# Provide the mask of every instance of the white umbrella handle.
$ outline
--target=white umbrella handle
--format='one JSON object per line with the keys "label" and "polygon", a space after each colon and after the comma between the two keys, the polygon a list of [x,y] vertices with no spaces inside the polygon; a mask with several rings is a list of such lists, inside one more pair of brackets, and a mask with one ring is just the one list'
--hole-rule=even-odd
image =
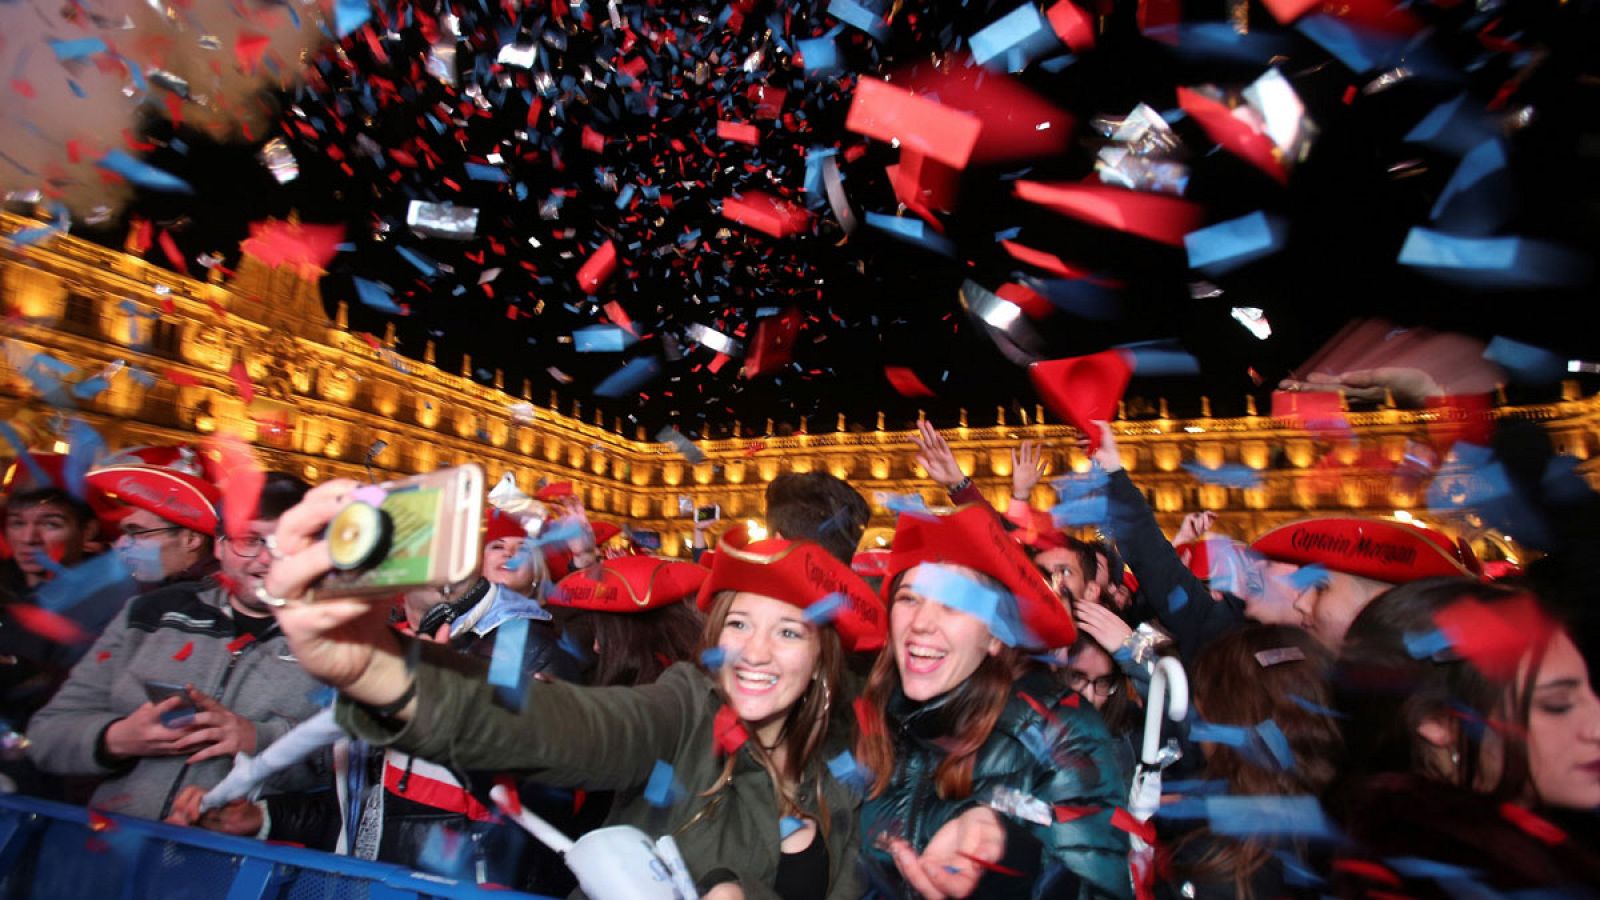
{"label": "white umbrella handle", "polygon": [[540,841],[563,856],[573,847],[574,841],[551,824],[523,808],[509,789],[503,785],[495,785],[490,792],[491,798],[502,812]]}
{"label": "white umbrella handle", "polygon": [[1157,763],[1161,740],[1162,718],[1167,718],[1177,723],[1187,717],[1189,702],[1189,690],[1185,671],[1178,659],[1168,656],[1158,658],[1151,680],[1147,701],[1141,759],[1142,764],[1152,766]]}

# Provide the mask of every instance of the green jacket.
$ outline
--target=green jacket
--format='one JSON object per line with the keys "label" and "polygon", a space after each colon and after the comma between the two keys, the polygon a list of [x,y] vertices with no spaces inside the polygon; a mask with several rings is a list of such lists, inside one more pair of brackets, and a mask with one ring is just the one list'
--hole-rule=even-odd
{"label": "green jacket", "polygon": [[[721,777],[725,759],[715,747],[714,720],[723,703],[709,675],[691,663],[678,663],[666,671],[656,683],[640,687],[591,687],[536,681],[529,686],[521,712],[508,710],[496,697],[495,687],[429,660],[433,651],[427,647],[416,670],[418,706],[415,717],[397,732],[346,698],[339,701],[336,718],[350,733],[377,746],[391,746],[459,770],[512,770],[549,785],[618,792],[606,825],[632,824],[653,837],[671,833],[696,880],[717,869],[732,870],[748,898],[776,898],[774,886],[780,857],[780,818],[770,778],[746,748],[740,748],[731,782],[711,797],[700,797]],[[829,900],[860,897],[863,891],[857,872],[859,795],[828,773],[826,761],[848,748],[853,732],[848,698],[835,698],[827,749],[809,764],[800,801],[813,815],[818,811],[809,790],[817,770],[823,774],[829,866]],[[667,763],[683,789],[669,807],[655,808],[643,793],[659,760]]]}

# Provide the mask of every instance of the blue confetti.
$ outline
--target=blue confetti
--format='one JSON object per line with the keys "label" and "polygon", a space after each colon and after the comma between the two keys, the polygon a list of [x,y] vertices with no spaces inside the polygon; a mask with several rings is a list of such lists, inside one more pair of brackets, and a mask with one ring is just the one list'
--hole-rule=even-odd
{"label": "blue confetti", "polygon": [[49,39],[48,43],[58,60],[64,62],[79,60],[108,51],[108,47],[102,39],[95,37],[87,37],[68,40]]}
{"label": "blue confetti", "polygon": [[495,166],[475,163],[465,163],[465,171],[470,180],[505,183],[510,181],[507,173]]}
{"label": "blue confetti", "polygon": [[699,658],[703,667],[711,671],[717,671],[725,665],[727,660],[727,651],[723,648],[719,646],[708,648],[701,653]]}
{"label": "blue confetti", "polygon": [[1430,214],[1431,220],[1443,230],[1453,235],[1483,236],[1493,234],[1505,224],[1510,215],[1513,191],[1505,147],[1499,139],[1490,139],[1480,144],[1465,155],[1441,192]]}
{"label": "blue confetti", "polygon": [[1194,476],[1200,483],[1239,489],[1248,489],[1260,486],[1260,472],[1245,465],[1238,463],[1228,463],[1213,469],[1196,462],[1185,462],[1182,467]]}
{"label": "blue confetti", "polygon": [[465,878],[470,876],[471,849],[475,844],[463,833],[440,824],[434,824],[427,831],[423,845],[417,857],[418,867],[425,871],[451,878]]}
{"label": "blue confetti", "polygon": [[1239,796],[1205,796],[1204,801],[1211,830],[1218,834],[1236,837],[1296,837],[1326,840],[1336,839],[1338,835],[1336,827],[1323,810],[1314,796]]}
{"label": "blue confetti", "polygon": [[907,217],[894,216],[868,211],[865,215],[866,224],[890,236],[907,243],[924,248],[939,254],[954,257],[955,245],[950,239],[934,231],[923,220]]}
{"label": "blue confetti", "polygon": [[1189,597],[1187,591],[1180,585],[1176,585],[1167,597],[1167,611],[1170,613],[1175,613],[1183,609],[1189,603]]}
{"label": "blue confetti", "polygon": [[[414,267],[426,277],[431,278],[435,277],[439,271],[436,263],[424,255],[406,247],[397,245],[394,251]],[[462,287],[464,293],[464,286],[457,286]]]}
{"label": "blue confetti", "polygon": [[1399,255],[1399,263],[1419,269],[1436,278],[1466,287],[1483,289],[1502,288],[1525,289],[1565,285],[1583,277],[1590,270],[1587,261],[1572,251],[1550,243],[1515,237],[1464,237],[1414,226],[1408,233]]}
{"label": "blue confetti", "polygon": [[780,840],[786,839],[791,835],[805,828],[806,824],[803,820],[790,816],[781,817],[780,824]]}
{"label": "blue confetti", "polygon": [[803,616],[806,622],[818,626],[830,624],[841,610],[848,607],[848,601],[843,593],[833,593],[805,609]]}
{"label": "blue confetti", "polygon": [[388,314],[404,314],[405,310],[395,303],[389,288],[384,285],[356,276],[352,276],[352,281],[356,288],[359,301],[364,305],[377,311]]}
{"label": "blue confetti", "polygon": [[1155,340],[1120,345],[1116,348],[1125,351],[1129,356],[1133,372],[1142,377],[1187,376],[1200,374],[1199,362],[1193,355],[1183,350],[1175,341]]}
{"label": "blue confetti", "polygon": [[1051,508],[1050,513],[1055,524],[1059,528],[1103,524],[1108,518],[1108,499],[1103,493],[1084,497],[1066,500]]}
{"label": "blue confetti", "polygon": [[797,40],[796,45],[801,55],[804,69],[808,75],[829,75],[838,74],[844,71],[840,61],[838,47],[834,38],[837,30],[816,38]]}
{"label": "blue confetti", "polygon": [[1190,267],[1211,276],[1221,275],[1276,252],[1283,247],[1287,236],[1287,223],[1284,219],[1258,211],[1249,215],[1215,224],[1186,234],[1184,240]]}
{"label": "blue confetti", "polygon": [[1060,51],[1061,44],[1053,29],[1033,3],[1027,2],[971,35],[969,44],[975,62],[989,68],[997,68],[1012,72],[1019,72],[1036,59]]}
{"label": "blue confetti", "polygon": [[0,435],[13,449],[21,463],[27,470],[31,480],[37,485],[55,485],[54,481],[36,461],[29,450],[26,443],[8,422],[0,421]]}
{"label": "blue confetti", "polygon": [[1014,598],[1010,593],[989,587],[959,573],[955,568],[935,563],[925,563],[916,567],[904,585],[920,596],[971,616],[984,623],[995,638],[1011,647],[1038,647],[1040,642],[1025,626]]}
{"label": "blue confetti", "polygon": [[1306,711],[1315,715],[1324,716],[1337,719],[1346,718],[1345,714],[1325,706],[1320,705],[1297,695],[1291,694],[1287,698],[1297,706]]}
{"label": "blue confetti", "polygon": [[1265,745],[1278,769],[1284,771],[1292,771],[1295,766],[1295,758],[1291,747],[1286,736],[1274,720],[1268,719],[1258,724],[1255,730]]}
{"label": "blue confetti", "polygon": [[582,353],[605,352],[622,352],[633,340],[632,335],[617,325],[594,325],[574,330],[571,335],[576,352]]}
{"label": "blue confetti", "polygon": [[496,688],[496,693],[505,704],[516,711],[522,708],[526,675],[523,663],[529,630],[529,620],[525,618],[514,618],[502,624],[496,632],[487,681]]}
{"label": "blue confetti", "polygon": [[130,597],[136,590],[132,574],[119,553],[102,553],[70,567],[63,568],[39,587],[35,601],[39,607],[58,613],[67,613],[75,606],[105,592],[121,589]]}
{"label": "blue confetti", "polygon": [[185,181],[136,159],[121,150],[113,149],[108,152],[98,161],[97,166],[120,175],[132,184],[154,191],[187,194],[194,194],[193,188]]}
{"label": "blue confetti", "polygon": [[1515,380],[1532,384],[1550,384],[1559,381],[1566,372],[1566,364],[1558,357],[1547,350],[1497,335],[1490,341],[1483,354],[1484,358],[1502,366]]}
{"label": "blue confetti", "polygon": [[830,773],[838,782],[859,792],[865,790],[872,780],[871,773],[860,767],[849,751],[844,751],[827,761],[827,766]]}
{"label": "blue confetti", "polygon": [[1331,581],[1331,575],[1328,569],[1320,564],[1312,563],[1302,566],[1289,575],[1285,576],[1285,580],[1294,591],[1298,593],[1314,588],[1325,586]]}
{"label": "blue confetti", "polygon": [[371,18],[372,12],[369,0],[336,0],[336,23],[337,37],[342,38],[363,25]]}
{"label": "blue confetti", "polygon": [[1242,727],[1207,722],[1197,718],[1189,724],[1189,739],[1196,743],[1214,743],[1236,748],[1244,748],[1250,742],[1250,730]]}
{"label": "blue confetti", "polygon": [[73,397],[80,400],[89,400],[99,395],[110,387],[109,381],[103,376],[97,375],[84,380],[73,387],[71,392]]}
{"label": "blue confetti", "polygon": [[615,398],[635,393],[641,388],[661,375],[661,365],[657,357],[652,355],[631,360],[618,370],[605,378],[593,390],[594,395],[602,397]]}
{"label": "blue confetti", "polygon": [[647,802],[657,808],[665,808],[677,802],[686,792],[681,783],[675,778],[673,767],[664,761],[657,760],[648,779],[643,795]]}
{"label": "blue confetti", "polygon": [[1416,659],[1431,659],[1450,650],[1452,646],[1450,637],[1438,628],[1425,632],[1407,632],[1403,634],[1403,641],[1409,655]]}
{"label": "blue confetti", "polygon": [[1463,93],[1452,100],[1440,104],[1427,114],[1404,138],[1405,142],[1420,144],[1436,150],[1462,155],[1494,136],[1498,130],[1487,115]]}
{"label": "blue confetti", "polygon": [[86,475],[105,453],[106,445],[99,432],[85,422],[73,418],[68,424],[66,437],[70,443],[70,449],[63,466],[64,488],[76,498],[87,499]]}

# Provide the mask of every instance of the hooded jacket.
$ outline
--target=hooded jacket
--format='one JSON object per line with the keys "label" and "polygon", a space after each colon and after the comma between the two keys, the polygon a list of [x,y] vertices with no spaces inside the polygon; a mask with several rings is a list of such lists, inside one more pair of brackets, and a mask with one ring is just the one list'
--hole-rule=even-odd
{"label": "hooded jacket", "polygon": [[916,897],[902,879],[886,850],[876,846],[878,836],[903,837],[920,854],[941,827],[973,807],[988,804],[997,789],[1010,789],[1038,801],[1033,816],[1000,816],[1008,834],[1002,867],[1022,874],[1012,876],[998,869],[985,874],[978,893],[986,897],[1132,897],[1128,835],[1110,824],[1116,808],[1125,805],[1128,786],[1119,776],[1110,735],[1092,707],[1076,705],[1076,696],[1042,672],[1033,671],[1019,679],[988,740],[977,750],[971,795],[958,799],[938,796],[934,771],[947,754],[940,742],[957,728],[949,708],[955,691],[918,705],[896,691],[885,711],[895,748],[895,767],[885,790],[863,806],[861,833],[872,845],[865,852],[874,874],[899,896]]}
{"label": "hooded jacket", "polygon": [[[146,702],[145,681],[189,684],[217,699],[224,707],[256,724],[257,747],[264,747],[318,710],[313,698],[320,686],[300,668],[274,623],[260,641],[237,638],[225,590],[209,579],[174,583],[134,598],[77,664],[56,696],[32,718],[29,757],[44,771],[65,775],[104,776],[91,801],[98,808],[146,818],[164,818],[178,790],[189,783],[208,788],[220,782],[233,765],[232,757],[216,757],[191,766],[186,761],[190,754],[122,760],[107,759],[101,744],[105,730]],[[306,789],[328,780],[326,768],[310,762],[281,775],[270,784],[272,790]]]}
{"label": "hooded jacket", "polygon": [[[653,837],[672,834],[692,875],[699,880],[721,869],[732,871],[748,899],[775,898],[774,886],[781,854],[781,821],[771,779],[745,745],[739,746],[730,782],[716,791],[726,758],[718,749],[716,720],[723,703],[710,676],[693,664],[677,663],[650,686],[593,688],[535,681],[528,686],[520,712],[508,709],[497,698],[495,688],[434,659],[441,648],[424,646],[415,673],[418,704],[415,717],[398,730],[344,697],[338,703],[338,721],[355,736],[377,746],[391,746],[460,770],[517,770],[546,785],[618,792],[606,825],[632,824]],[[854,900],[863,894],[856,873],[859,796],[829,773],[826,761],[850,746],[849,700],[836,697],[827,745],[807,766],[798,797],[805,809],[820,811],[810,787],[822,776],[830,900]],[[645,792],[658,763],[665,762],[682,790],[666,808],[653,807]]]}

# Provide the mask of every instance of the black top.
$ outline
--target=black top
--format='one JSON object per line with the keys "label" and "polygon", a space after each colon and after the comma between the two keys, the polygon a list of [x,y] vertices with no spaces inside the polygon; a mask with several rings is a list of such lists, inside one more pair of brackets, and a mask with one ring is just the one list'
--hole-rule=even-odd
{"label": "black top", "polygon": [[829,858],[825,841],[819,829],[808,846],[796,852],[785,852],[781,855],[777,871],[775,890],[782,900],[820,900],[828,894]]}

